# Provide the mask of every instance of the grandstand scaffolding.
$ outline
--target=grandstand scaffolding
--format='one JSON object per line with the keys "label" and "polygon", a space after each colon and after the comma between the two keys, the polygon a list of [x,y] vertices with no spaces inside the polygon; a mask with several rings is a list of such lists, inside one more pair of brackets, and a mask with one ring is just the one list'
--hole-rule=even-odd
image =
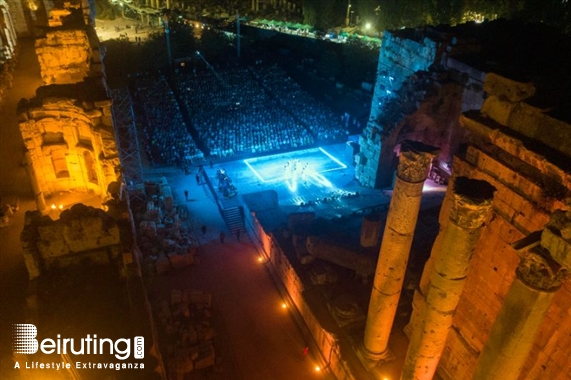
{"label": "grandstand scaffolding", "polygon": [[110,90],[110,94],[113,101],[112,111],[115,131],[115,137],[121,163],[121,170],[124,181],[129,187],[143,182],[142,167],[137,132],[132,106],[131,97],[127,88]]}

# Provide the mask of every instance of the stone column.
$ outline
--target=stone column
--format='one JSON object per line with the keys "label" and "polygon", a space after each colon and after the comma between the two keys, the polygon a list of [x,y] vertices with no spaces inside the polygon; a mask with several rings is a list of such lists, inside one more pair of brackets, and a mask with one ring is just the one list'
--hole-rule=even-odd
{"label": "stone column", "polygon": [[411,246],[419,212],[423,186],[432,160],[437,151],[433,148],[414,142],[404,142],[401,147],[397,175],[377,263],[373,287],[370,300],[362,350],[359,352],[366,366],[372,367],[380,360],[389,358],[388,343],[401,292]]}
{"label": "stone column", "polygon": [[422,308],[419,312],[419,322],[412,333],[406,357],[401,379],[432,379],[442,353],[453,318],[454,312],[457,306],[463,290],[472,255],[484,224],[490,213],[495,188],[485,181],[475,180],[459,176],[454,183],[453,201],[448,222],[437,238],[439,244],[435,243],[431,254],[433,263],[425,293],[425,301]]}
{"label": "stone column", "polygon": [[[484,347],[478,359],[473,377],[474,380],[517,380],[528,357],[538,332],[554,296],[564,280],[571,266],[571,212],[555,211],[547,227],[542,231],[539,245],[528,238],[521,240],[530,247],[523,252],[518,252],[521,258],[520,263],[516,269],[516,277],[507,294]],[[514,248],[518,249],[518,243],[514,243]]]}

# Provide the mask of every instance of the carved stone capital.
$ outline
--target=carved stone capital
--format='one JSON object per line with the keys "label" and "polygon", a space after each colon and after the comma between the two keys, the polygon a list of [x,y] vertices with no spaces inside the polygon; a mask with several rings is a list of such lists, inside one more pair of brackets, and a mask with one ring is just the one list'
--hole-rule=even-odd
{"label": "carved stone capital", "polygon": [[542,291],[554,291],[558,289],[567,276],[567,270],[550,257],[548,252],[543,248],[538,246],[527,252],[521,256],[520,263],[516,269],[516,273],[518,278],[527,285],[535,289]]}
{"label": "carved stone capital", "polygon": [[411,183],[416,183],[425,181],[433,158],[437,153],[438,149],[418,142],[408,141],[404,141],[401,146],[397,175],[403,181]]}
{"label": "carved stone capital", "polygon": [[496,189],[486,181],[471,179],[464,177],[457,177],[454,184],[453,203],[450,213],[450,219],[459,226],[468,229],[475,229],[481,227],[487,219],[492,208],[493,195]]}
{"label": "carved stone capital", "polygon": [[547,249],[550,253],[551,257],[561,265],[568,269],[571,269],[571,211],[557,210],[552,213],[550,220],[547,224],[541,235],[541,246]]}

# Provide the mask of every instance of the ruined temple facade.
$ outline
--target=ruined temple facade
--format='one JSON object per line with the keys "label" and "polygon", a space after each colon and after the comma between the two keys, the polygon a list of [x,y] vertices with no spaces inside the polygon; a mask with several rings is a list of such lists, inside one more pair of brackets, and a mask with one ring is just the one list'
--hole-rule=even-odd
{"label": "ruined temple facade", "polygon": [[103,196],[107,195],[107,186],[118,179],[119,160],[113,130],[111,114],[111,100],[104,98],[92,101],[63,97],[53,97],[49,96],[33,99],[38,105],[31,103],[20,112],[20,129],[26,148],[26,156],[35,194],[45,197],[58,192],[74,190],[82,192],[91,192]]}
{"label": "ruined temple facade", "polygon": [[468,66],[455,60],[454,54],[465,54],[476,49],[471,41],[464,41],[449,30],[423,29],[407,30],[385,31],[381,46],[377,71],[377,76],[371,108],[370,120],[359,138],[360,152],[356,157],[355,177],[364,187],[381,188],[391,187],[394,181],[396,170],[398,145],[406,139],[423,142],[438,147],[440,151],[433,163],[449,173],[453,157],[462,138],[462,131],[457,121],[462,112],[473,109],[479,109],[484,99],[483,83],[486,73],[478,68]]}
{"label": "ruined temple facade", "polygon": [[108,195],[108,186],[119,179],[119,159],[116,145],[111,107],[112,103],[107,92],[98,40],[85,11],[80,8],[51,10],[50,25],[44,36],[36,39],[36,49],[44,85],[37,90],[36,97],[20,104],[18,112],[20,120],[19,126],[26,148],[26,162],[39,209],[46,211],[45,198],[60,192],[72,191],[100,195],[102,199]]}
{"label": "ruined temple facade", "polygon": [[27,211],[26,216],[26,223],[21,235],[24,259],[30,279],[36,278],[45,271],[66,266],[83,264],[87,261],[92,264],[106,264],[120,259],[122,254],[121,235],[120,230],[115,219],[107,214],[102,210],[80,204],[76,204],[69,209],[63,211],[59,219],[54,221],[48,216],[44,216],[38,211]]}
{"label": "ruined temple facade", "polygon": [[[569,173],[571,124],[545,110],[530,105],[535,89],[532,85],[489,74],[483,86],[488,96],[480,110],[464,113],[459,120],[466,133],[466,144],[461,154],[456,155],[452,167],[452,180],[440,214],[441,230],[448,226],[452,200],[451,188],[460,176],[486,181],[496,188],[492,217],[475,245],[470,262],[465,263],[466,283],[447,330],[437,369],[443,379],[469,379],[568,378],[570,369],[567,353],[571,347],[571,319],[568,312],[571,306],[571,284],[564,274],[571,266],[568,254],[571,242],[565,233],[555,232],[557,241],[539,257],[550,263],[539,265],[532,260],[524,260],[517,252],[517,243],[546,228],[555,215],[570,209],[566,199],[571,193],[571,177]],[[510,338],[500,334],[525,336],[530,343],[517,362],[512,362],[513,357],[495,357],[506,372],[482,375],[477,362],[486,345],[496,345]],[[415,293],[413,315],[407,329],[411,333],[431,323],[420,312],[426,305],[431,281],[429,273],[436,263],[432,255],[426,266],[418,289]],[[537,308],[545,308],[536,317],[535,325],[518,324],[513,315],[494,333],[492,327],[508,301],[511,290],[520,280],[525,282],[518,285],[532,294],[529,299],[523,296],[512,305],[512,314],[535,314]],[[549,294],[549,301],[535,304],[533,298]],[[510,333],[506,327],[512,324],[519,326]],[[568,219],[560,229],[569,229],[570,223]],[[550,276],[559,277],[558,282],[554,285]],[[525,277],[537,277],[535,284]],[[493,366],[488,357],[486,367]],[[543,281],[549,285],[539,285]]]}
{"label": "ruined temple facade", "polygon": [[[414,295],[412,316],[405,330],[410,340],[400,379],[518,379],[571,378],[571,366],[567,357],[571,346],[571,282],[567,275],[571,265],[571,202],[571,118],[569,112],[569,76],[564,72],[571,63],[565,53],[571,46],[568,39],[560,36],[561,47],[549,43],[553,37],[544,28],[498,22],[480,26],[476,34],[465,33],[468,25],[455,29],[387,33],[381,54],[373,115],[360,140],[361,148],[356,174],[363,185],[381,187],[392,184],[399,145],[406,139],[428,142],[442,149],[435,159],[446,167],[451,176],[439,217],[440,230]],[[370,309],[364,339],[364,356],[381,361],[385,358],[391,323],[382,318],[372,318]],[[388,267],[379,264],[376,275],[383,279],[374,288],[380,296],[372,295],[370,308],[383,302],[390,304],[388,279],[400,265],[406,265],[407,251]],[[468,196],[458,188],[467,181],[475,181],[468,188],[484,183],[492,190],[475,192]],[[379,262],[389,257],[382,247],[397,244],[396,238],[384,236]],[[518,35],[518,40],[501,41],[504,35]],[[510,34],[499,33],[507,26]]]}
{"label": "ruined temple facade", "polygon": [[17,42],[17,36],[15,27],[8,3],[4,0],[0,0],[0,65],[13,58],[14,58]]}

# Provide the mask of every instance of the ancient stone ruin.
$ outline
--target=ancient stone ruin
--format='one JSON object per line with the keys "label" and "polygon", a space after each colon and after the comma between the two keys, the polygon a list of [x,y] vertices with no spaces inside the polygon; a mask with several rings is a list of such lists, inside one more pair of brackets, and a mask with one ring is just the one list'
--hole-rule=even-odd
{"label": "ancient stone ruin", "polygon": [[108,215],[102,210],[80,204],[77,204],[62,212],[60,218],[54,221],[48,216],[42,216],[39,211],[26,211],[26,224],[21,234],[21,242],[24,249],[24,258],[31,280],[37,277],[43,272],[58,267],[72,266],[87,262],[94,264],[106,264],[119,259],[122,253],[121,236],[120,230],[114,218]]}

